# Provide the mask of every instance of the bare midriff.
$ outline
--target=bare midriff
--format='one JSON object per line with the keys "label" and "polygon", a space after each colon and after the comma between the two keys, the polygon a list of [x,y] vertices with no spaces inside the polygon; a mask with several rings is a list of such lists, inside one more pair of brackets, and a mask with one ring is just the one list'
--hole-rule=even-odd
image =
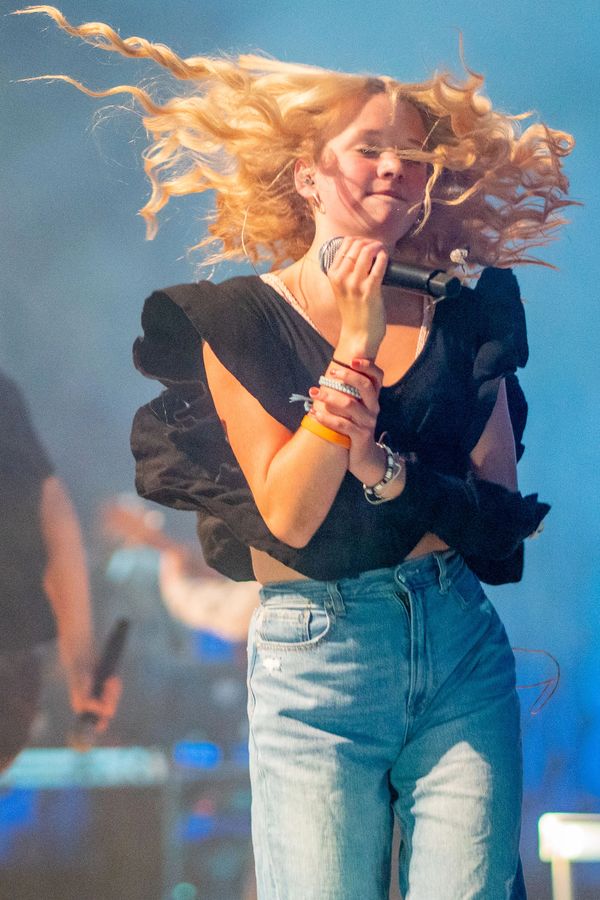
{"label": "bare midriff", "polygon": [[[250,548],[254,573],[257,581],[264,585],[272,582],[289,581],[307,578],[304,575],[274,559],[265,552]],[[447,544],[433,533],[426,533],[415,547],[404,559],[410,559],[426,555],[433,552],[439,552],[449,549]]]}

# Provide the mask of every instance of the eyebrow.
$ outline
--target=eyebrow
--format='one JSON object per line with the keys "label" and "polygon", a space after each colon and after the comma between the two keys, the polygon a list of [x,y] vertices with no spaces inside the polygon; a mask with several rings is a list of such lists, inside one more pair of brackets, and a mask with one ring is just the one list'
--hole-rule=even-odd
{"label": "eyebrow", "polygon": [[[383,134],[383,131],[373,130],[367,130],[361,131],[357,134],[356,140],[368,142],[373,142],[381,138]],[[414,147],[421,148],[424,142],[412,137],[406,137],[406,144],[412,144]]]}

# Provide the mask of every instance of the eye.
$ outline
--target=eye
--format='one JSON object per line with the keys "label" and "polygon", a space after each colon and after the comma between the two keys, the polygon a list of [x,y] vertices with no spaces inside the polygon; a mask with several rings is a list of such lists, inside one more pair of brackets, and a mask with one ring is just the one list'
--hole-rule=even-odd
{"label": "eye", "polygon": [[357,152],[362,156],[366,158],[375,158],[379,155],[381,151],[379,148],[371,146],[362,146],[357,148]]}

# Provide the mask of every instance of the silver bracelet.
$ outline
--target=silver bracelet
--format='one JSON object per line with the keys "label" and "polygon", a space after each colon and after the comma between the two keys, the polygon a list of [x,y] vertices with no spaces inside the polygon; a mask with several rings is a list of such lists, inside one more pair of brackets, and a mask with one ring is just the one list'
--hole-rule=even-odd
{"label": "silver bracelet", "polygon": [[371,505],[377,505],[395,498],[382,496],[382,492],[385,487],[397,479],[405,471],[405,460],[401,455],[391,450],[391,448],[382,442],[376,442],[377,445],[386,451],[386,468],[383,476],[376,484],[369,486],[363,483],[362,485],[365,498]]}
{"label": "silver bracelet", "polygon": [[360,391],[355,387],[347,384],[340,380],[329,378],[325,376],[321,376],[319,379],[319,385],[335,390],[353,397],[360,400],[361,396]]}

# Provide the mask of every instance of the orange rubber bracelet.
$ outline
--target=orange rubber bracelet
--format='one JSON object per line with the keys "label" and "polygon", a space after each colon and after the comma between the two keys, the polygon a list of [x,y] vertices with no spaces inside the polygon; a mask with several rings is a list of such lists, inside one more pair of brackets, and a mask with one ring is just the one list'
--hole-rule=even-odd
{"label": "orange rubber bracelet", "polygon": [[351,440],[348,436],[337,432],[321,424],[313,416],[306,414],[301,422],[301,426],[316,435],[331,443],[339,445],[347,449],[351,448]]}

